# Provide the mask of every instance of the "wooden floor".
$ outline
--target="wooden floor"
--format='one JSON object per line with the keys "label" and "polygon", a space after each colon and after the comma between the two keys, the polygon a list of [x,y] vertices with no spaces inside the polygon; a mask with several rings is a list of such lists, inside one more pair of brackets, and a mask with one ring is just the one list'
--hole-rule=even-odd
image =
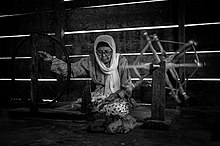
{"label": "wooden floor", "polygon": [[[85,120],[89,120],[88,118],[90,114],[88,112],[88,114],[81,112],[80,107],[78,104],[67,103],[64,105],[62,104],[61,106],[50,108],[38,108],[38,111],[33,112],[29,107],[17,108],[12,109],[8,111],[8,116],[11,118],[15,118],[19,119],[24,118],[34,118],[49,119],[70,120],[75,120],[73,121],[81,120],[79,121]],[[170,109],[166,109],[165,112],[165,117],[163,121],[154,119],[151,118],[151,105],[138,105],[137,107],[132,110],[129,114],[141,121],[143,121],[144,126],[149,129],[168,130],[170,129],[180,115],[180,111],[178,110]]]}
{"label": "wooden floor", "polygon": [[[88,123],[84,120],[77,119],[79,120],[66,119],[63,117],[55,118],[47,117],[51,111],[47,109],[42,110],[43,113],[48,113],[41,117],[37,116],[33,117],[27,115],[19,118],[13,118],[9,116],[10,111],[18,111],[18,108],[7,108],[5,107],[0,109],[0,138],[1,136],[0,144],[1,146],[34,145],[71,145],[78,146],[85,145],[91,146],[106,145],[142,145],[157,145],[162,146],[166,145],[171,146],[184,145],[193,145],[191,146],[200,145],[209,146],[216,145],[216,146],[220,145],[220,138],[218,135],[219,127],[218,119],[219,121],[220,110],[212,109],[198,109],[194,108],[188,109],[181,109],[181,115],[170,130],[158,130],[148,129],[144,127],[138,127],[126,134],[116,134],[112,135],[100,133],[91,133],[86,130],[87,124]],[[149,116],[150,112],[145,110],[145,114],[138,116],[141,117]],[[68,114],[65,116],[70,117],[74,115]],[[24,110],[20,113],[25,113]],[[61,115],[62,112],[59,111]]]}

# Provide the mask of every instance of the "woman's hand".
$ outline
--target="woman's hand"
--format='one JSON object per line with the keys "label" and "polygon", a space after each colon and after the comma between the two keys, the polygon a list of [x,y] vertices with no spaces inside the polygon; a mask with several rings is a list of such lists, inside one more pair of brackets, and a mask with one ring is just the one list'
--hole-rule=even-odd
{"label": "woman's hand", "polygon": [[41,57],[45,60],[43,61],[51,61],[52,62],[54,58],[53,56],[48,53],[47,53],[43,51],[38,51],[38,52],[40,56]]}
{"label": "woman's hand", "polygon": [[110,102],[112,102],[116,99],[120,98],[118,94],[119,93],[111,93],[108,98],[105,99],[105,101]]}

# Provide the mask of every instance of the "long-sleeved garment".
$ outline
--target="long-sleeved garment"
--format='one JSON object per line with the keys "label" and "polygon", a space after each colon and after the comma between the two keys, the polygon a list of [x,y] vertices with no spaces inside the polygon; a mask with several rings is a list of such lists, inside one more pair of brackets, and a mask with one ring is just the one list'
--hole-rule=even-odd
{"label": "long-sleeved garment", "polygon": [[[112,37],[107,35],[100,35],[96,40],[94,46],[94,54],[91,54],[89,57],[83,58],[76,62],[71,64],[71,76],[73,77],[88,76],[92,78],[92,82],[94,86],[94,90],[92,90],[91,95],[91,100],[93,111],[104,114],[106,117],[102,126],[105,125],[105,131],[112,133],[119,132],[127,132],[132,129],[136,126],[136,119],[129,115],[129,111],[131,108],[131,102],[130,98],[132,94],[133,87],[129,70],[124,67],[128,65],[127,59],[123,56],[117,53],[116,52],[116,46],[114,41]],[[109,63],[109,68],[102,62],[97,54],[97,47],[99,42],[103,42],[107,43],[112,50],[111,59]],[[67,75],[67,64],[63,61],[56,58],[52,62],[51,70],[56,73],[60,74]],[[93,123],[93,128],[95,127]]]}
{"label": "long-sleeved garment", "polygon": [[[120,97],[109,101],[105,101],[109,95],[104,95],[104,90],[106,75],[103,74],[99,68],[99,67],[95,62],[94,56],[88,56],[90,57],[80,59],[79,61],[71,64],[71,76],[74,77],[87,76],[91,77],[94,85],[94,89],[91,94],[92,100],[93,109],[98,112],[105,113],[108,118],[105,118],[101,126],[102,127],[104,126],[105,131],[109,133],[113,133],[120,132],[125,133],[129,131],[140,124],[135,121],[137,120],[128,114],[132,106],[129,99],[132,94],[133,84],[132,84],[129,70],[125,69],[125,67],[128,63],[126,58],[124,56],[120,56],[119,59],[118,71],[119,73],[121,84],[120,90],[116,91]],[[51,70],[57,74],[61,74],[65,76],[67,75],[67,64],[61,60],[56,58],[52,61]],[[93,130],[97,128],[93,123],[92,128]],[[108,120],[110,116],[111,122]],[[101,120],[99,118],[96,122]],[[97,127],[100,128],[100,125]],[[107,122],[107,127],[106,125]]]}
{"label": "long-sleeved garment", "polygon": [[[71,76],[74,77],[88,76],[92,78],[92,82],[94,86],[94,89],[91,94],[92,100],[92,102],[98,102],[98,100],[103,100],[108,97],[111,93],[110,93],[106,95],[104,93],[106,76],[108,75],[103,74],[98,65],[93,55],[90,56],[85,58],[83,58],[78,61],[74,63],[71,63]],[[121,98],[125,98],[126,99],[130,98],[132,94],[133,84],[132,84],[129,70],[124,67],[128,64],[127,60],[124,56],[120,56],[119,59],[118,69],[120,80],[121,85],[120,90],[116,91]],[[51,70],[57,74],[61,74],[65,76],[67,75],[67,64],[63,61],[57,58],[52,61]]]}

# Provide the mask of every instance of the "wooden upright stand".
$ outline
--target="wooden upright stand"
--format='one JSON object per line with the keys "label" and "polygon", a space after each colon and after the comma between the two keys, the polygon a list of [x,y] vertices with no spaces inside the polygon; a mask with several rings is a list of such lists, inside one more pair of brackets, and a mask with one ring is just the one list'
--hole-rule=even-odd
{"label": "wooden upright stand", "polygon": [[160,63],[160,68],[156,69],[153,73],[153,77],[152,100],[152,106],[151,108],[152,116],[151,116],[153,120],[161,120],[161,121],[165,120],[165,63],[163,62]]}
{"label": "wooden upright stand", "polygon": [[160,66],[158,69],[154,70],[153,75],[153,80],[152,97],[151,114],[151,118],[147,119],[146,118],[143,126],[149,129],[164,130],[168,130],[171,128],[173,124],[176,120],[180,113],[178,110],[174,109],[166,109],[166,105],[165,98],[166,100],[165,85],[165,74],[166,66],[165,68],[165,63],[164,61],[159,64]]}
{"label": "wooden upright stand", "polygon": [[36,37],[35,35],[31,35],[32,52],[32,56],[31,69],[31,100],[30,111],[33,112],[37,112],[38,110],[37,99],[38,101],[38,88],[37,90],[38,86],[38,54],[36,46]]}
{"label": "wooden upright stand", "polygon": [[83,91],[82,96],[82,108],[81,106],[82,113],[88,114],[90,112],[90,108],[91,94],[91,81],[86,81],[86,85]]}

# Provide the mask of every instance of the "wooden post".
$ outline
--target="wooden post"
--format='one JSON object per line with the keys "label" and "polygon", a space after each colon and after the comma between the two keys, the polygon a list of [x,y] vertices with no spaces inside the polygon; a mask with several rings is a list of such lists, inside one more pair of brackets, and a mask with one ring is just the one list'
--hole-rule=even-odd
{"label": "wooden post", "polygon": [[82,112],[88,114],[90,110],[91,95],[91,81],[86,81],[86,85],[83,91],[82,96],[82,107],[81,108]]}
{"label": "wooden post", "polygon": [[32,54],[31,52],[32,56],[31,69],[31,100],[30,111],[33,112],[37,112],[38,110],[37,99],[38,101],[38,54],[37,49],[36,45],[37,47],[36,37],[38,37],[34,34],[35,35],[31,35],[31,40],[32,50]]}
{"label": "wooden post", "polygon": [[56,0],[55,7],[55,20],[54,27],[55,31],[55,35],[62,43],[62,39],[64,35],[64,15],[65,17],[64,12],[64,6],[63,2],[64,4],[63,0]]}
{"label": "wooden post", "polygon": [[[185,23],[185,0],[178,0],[178,26],[179,24],[178,31],[178,41],[181,42],[185,42],[185,25],[184,27]],[[180,79],[183,79],[181,78],[185,79],[186,75],[186,70],[185,68],[181,68],[179,69],[180,73]],[[182,62],[185,62],[185,54],[182,59]]]}
{"label": "wooden post", "polygon": [[152,117],[151,115],[152,120],[159,120],[164,121],[165,119],[165,63],[164,61],[160,63],[160,67],[153,72],[153,81],[152,98],[152,105],[151,109]]}
{"label": "wooden post", "polygon": [[[63,42],[64,30],[65,15],[64,14],[64,0],[55,0],[55,8],[54,6],[55,20],[54,26],[55,32],[55,37],[59,39],[62,43]],[[59,47],[57,44],[55,47],[55,54],[56,56],[64,61],[66,61],[65,55]],[[67,97],[68,99],[69,95],[69,84],[66,89]],[[60,77],[59,75],[57,75],[57,79],[61,78]],[[61,79],[62,78],[63,78],[62,76]]]}
{"label": "wooden post", "polygon": [[185,25],[184,27],[185,23],[185,0],[178,0],[178,26],[179,24],[178,31],[178,38],[179,42],[185,42]]}

